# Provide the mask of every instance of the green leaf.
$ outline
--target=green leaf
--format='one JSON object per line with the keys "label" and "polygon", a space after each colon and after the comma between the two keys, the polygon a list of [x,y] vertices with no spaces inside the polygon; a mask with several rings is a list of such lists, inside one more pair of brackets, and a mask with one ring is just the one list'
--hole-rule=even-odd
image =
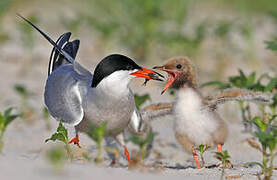
{"label": "green leaf", "polygon": [[89,137],[93,139],[95,142],[100,143],[105,135],[106,135],[106,129],[105,131],[107,124],[107,122],[105,122],[103,123],[98,126],[96,126],[92,124],[90,125],[90,129],[87,133]]}
{"label": "green leaf", "polygon": [[141,105],[147,101],[148,100],[150,100],[150,95],[149,94],[145,94],[141,95],[135,94],[134,96],[136,108],[139,109]]}
{"label": "green leaf", "polygon": [[226,149],[225,151],[221,152],[223,153],[217,152],[214,153],[222,159],[222,160],[226,160],[231,157],[229,155]]}
{"label": "green leaf", "polygon": [[277,78],[272,78],[266,86],[264,91],[267,92],[271,92],[277,85]]}
{"label": "green leaf", "polygon": [[49,113],[48,109],[45,107],[43,107],[42,112],[43,110],[43,115],[44,119],[49,119],[50,116]]}
{"label": "green leaf", "polygon": [[129,138],[129,142],[130,141],[135,144],[139,146],[141,148],[146,147],[147,145],[152,143],[154,139],[154,138],[157,134],[157,133],[150,131],[145,138],[141,137],[138,135],[134,135]]}
{"label": "green leaf", "polygon": [[218,26],[215,30],[215,35],[221,38],[226,38],[226,37],[230,31],[232,26],[232,23],[227,21],[222,21],[224,22],[219,22]]}
{"label": "green leaf", "polygon": [[244,79],[246,79],[246,77],[244,73],[241,69],[239,69],[239,73],[241,78]]}
{"label": "green leaf", "polygon": [[46,154],[47,160],[48,160],[54,165],[61,165],[65,163],[66,159],[66,155],[65,155],[66,153],[64,149],[60,147],[56,147],[49,149]]}
{"label": "green leaf", "polygon": [[1,112],[0,115],[0,129],[2,132],[3,133],[8,125],[18,117],[21,115],[19,114],[12,114],[12,112],[13,108],[11,107],[7,109],[6,109],[3,114]]}
{"label": "green leaf", "polygon": [[253,121],[254,123],[259,129],[259,130],[263,132],[266,131],[267,127],[267,124],[260,118],[262,117],[257,117],[259,116],[255,117],[252,119],[252,123]]}
{"label": "green leaf", "polygon": [[248,76],[247,81],[247,86],[250,87],[254,85],[255,83],[256,74],[257,73],[253,72]]}
{"label": "green leaf", "polygon": [[13,109],[11,106],[9,109],[8,107],[8,109],[4,111],[4,116],[7,117],[8,117]]}
{"label": "green leaf", "polygon": [[269,148],[272,152],[275,149],[277,141],[276,138],[276,134],[271,134],[271,132],[257,132],[255,133],[259,140],[262,145]]}
{"label": "green leaf", "polygon": [[273,97],[273,102],[270,106],[274,108],[275,107],[277,106],[277,93],[275,93]]}
{"label": "green leaf", "polygon": [[[239,76],[233,76],[229,77],[229,82],[230,82],[232,86],[240,88],[245,88],[249,89],[249,84],[247,83],[248,79],[244,73],[240,68],[239,71]],[[249,77],[249,82],[251,82],[255,75],[253,73],[250,79]]]}
{"label": "green leaf", "polygon": [[5,123],[4,124],[6,128],[12,121],[13,121],[18,117],[21,115],[17,114],[15,115],[11,115],[7,117]]}
{"label": "green leaf", "polygon": [[215,152],[215,154],[223,159],[223,154],[219,152]]}
{"label": "green leaf", "polygon": [[157,133],[150,131],[145,140],[145,144],[150,144],[154,141],[154,137],[159,133]]}
{"label": "green leaf", "polygon": [[130,141],[135,144],[139,146],[141,149],[144,145],[144,140],[139,137],[140,136],[134,135],[130,137],[129,140]]}
{"label": "green leaf", "polygon": [[58,140],[63,142],[66,143],[67,143],[66,138],[60,133],[54,133],[51,137],[45,140],[45,142],[48,142],[49,140],[54,141]]}
{"label": "green leaf", "polygon": [[272,114],[269,120],[269,124],[270,123],[277,117],[277,114],[273,115]]}
{"label": "green leaf", "polygon": [[276,40],[274,41],[265,41],[266,46],[267,44],[266,48],[272,50],[273,51],[277,51],[277,41]]}
{"label": "green leaf", "polygon": [[202,144],[200,145],[198,146],[200,147],[198,147],[201,154],[204,152],[204,145]]}
{"label": "green leaf", "polygon": [[64,144],[68,144],[68,134],[67,130],[63,125],[61,121],[59,123],[58,129],[57,127],[56,133],[55,133],[49,138],[44,141],[46,142],[50,141],[48,140],[54,141],[58,140],[64,143]]}
{"label": "green leaf", "polygon": [[246,88],[244,87],[246,83],[245,79],[244,79],[239,76],[231,76],[230,78],[229,76],[229,81],[232,85],[232,86],[240,88]]}
{"label": "green leaf", "polygon": [[61,121],[60,121],[59,125],[57,129],[57,133],[63,134],[62,135],[66,138],[64,139],[68,139],[68,134],[67,130],[63,125]]}
{"label": "green leaf", "polygon": [[22,96],[27,96],[28,93],[27,92],[26,88],[22,85],[18,85],[20,84],[16,85],[15,84],[14,88],[16,92]]}
{"label": "green leaf", "polygon": [[5,118],[0,111],[0,131],[3,133],[5,129]]}
{"label": "green leaf", "polygon": [[229,155],[227,150],[225,150],[224,152],[223,150],[223,155],[224,159],[226,159],[230,158],[230,155]]}

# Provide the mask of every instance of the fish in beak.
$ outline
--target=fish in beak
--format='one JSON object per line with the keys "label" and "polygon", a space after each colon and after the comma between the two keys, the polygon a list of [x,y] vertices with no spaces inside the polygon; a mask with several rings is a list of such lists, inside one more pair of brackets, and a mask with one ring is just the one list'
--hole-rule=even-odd
{"label": "fish in beak", "polygon": [[130,74],[131,75],[138,77],[140,77],[144,78],[148,80],[153,79],[151,80],[163,81],[163,79],[161,79],[161,77],[164,78],[164,76],[156,72],[142,67],[142,69],[137,71]]}

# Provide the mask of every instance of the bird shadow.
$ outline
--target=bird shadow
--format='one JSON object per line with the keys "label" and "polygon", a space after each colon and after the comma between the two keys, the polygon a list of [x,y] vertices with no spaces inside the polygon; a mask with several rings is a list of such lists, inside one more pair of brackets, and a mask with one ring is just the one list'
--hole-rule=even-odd
{"label": "bird shadow", "polygon": [[[196,167],[189,165],[187,166],[178,165],[174,166],[164,166],[164,168],[176,170],[180,170],[191,169],[198,169]],[[214,165],[205,166],[205,168],[210,169],[217,168],[217,165],[216,164],[212,164]]]}
{"label": "bird shadow", "polygon": [[181,170],[193,168],[193,169],[196,167],[190,166],[184,166],[179,165],[175,166],[164,166],[164,168],[176,170]]}

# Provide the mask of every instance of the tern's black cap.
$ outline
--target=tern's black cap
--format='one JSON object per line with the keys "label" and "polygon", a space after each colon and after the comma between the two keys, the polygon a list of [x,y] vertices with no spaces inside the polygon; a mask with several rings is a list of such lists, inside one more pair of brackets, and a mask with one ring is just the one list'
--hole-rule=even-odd
{"label": "tern's black cap", "polygon": [[118,54],[113,54],[106,57],[99,63],[95,69],[93,77],[92,87],[96,87],[101,81],[103,79],[111,74],[116,71],[123,70],[128,70],[143,69],[138,65],[133,61],[133,60],[126,56]]}

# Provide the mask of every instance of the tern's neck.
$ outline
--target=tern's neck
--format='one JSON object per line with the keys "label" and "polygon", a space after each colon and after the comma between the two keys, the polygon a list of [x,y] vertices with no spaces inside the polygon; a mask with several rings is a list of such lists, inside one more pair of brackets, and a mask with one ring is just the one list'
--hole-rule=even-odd
{"label": "tern's neck", "polygon": [[130,80],[131,82],[132,77],[127,74],[119,73],[113,73],[113,74],[107,77],[100,82],[96,88],[97,90],[103,94],[108,95],[115,96],[119,97],[128,95],[130,93],[129,84]]}

